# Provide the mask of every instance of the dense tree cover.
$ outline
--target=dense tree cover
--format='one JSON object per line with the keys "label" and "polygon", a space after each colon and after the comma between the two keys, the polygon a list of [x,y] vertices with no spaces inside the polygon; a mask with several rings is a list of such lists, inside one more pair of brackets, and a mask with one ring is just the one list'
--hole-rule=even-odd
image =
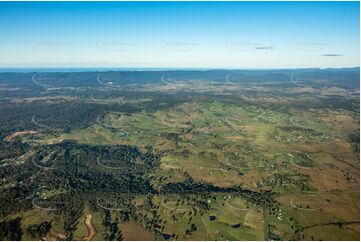
{"label": "dense tree cover", "polygon": [[19,184],[18,186],[9,188],[7,189],[2,189],[1,193],[2,192],[0,204],[0,217],[5,217],[5,216],[10,214],[15,211],[19,212],[20,211],[24,211],[30,208],[31,208],[31,200],[29,196],[34,193],[35,188],[32,189],[33,185],[27,186],[29,185]]}
{"label": "dense tree cover", "polygon": [[142,153],[137,147],[126,145],[107,146],[99,145],[85,145],[70,141],[65,141],[59,144],[44,146],[38,149],[36,155],[32,157],[32,161],[31,165],[37,164],[50,169],[48,172],[61,180],[56,182],[61,184],[65,182],[71,189],[88,190],[92,190],[96,191],[103,190],[126,190],[130,189],[141,192],[151,190],[149,183],[142,175],[146,174],[159,166],[160,154],[155,154],[150,148]]}
{"label": "dense tree cover", "polygon": [[106,110],[115,110],[120,111],[119,106],[111,106],[99,104],[92,104],[74,101],[70,102],[65,101],[51,104],[43,102],[35,102],[15,104],[11,103],[6,103],[0,106],[0,134],[2,138],[16,131],[27,130],[41,130],[50,132],[68,130],[76,128],[83,128],[95,123],[98,116],[103,115]]}
{"label": "dense tree cover", "polygon": [[38,239],[42,239],[49,231],[51,228],[51,221],[45,221],[39,224],[33,224],[29,225],[26,229],[27,233],[28,233],[33,237]]}
{"label": "dense tree cover", "polygon": [[357,154],[361,153],[360,152],[360,130],[357,130],[357,131],[350,133],[348,139],[349,137],[349,140],[353,148],[353,151]]}
{"label": "dense tree cover", "polygon": [[21,218],[19,217],[16,218],[8,221],[0,222],[0,240],[5,241],[20,241],[22,236],[21,222]]}
{"label": "dense tree cover", "polygon": [[172,183],[168,183],[161,188],[160,193],[163,194],[171,194],[175,192],[175,190],[177,194],[196,194],[201,195],[199,194],[205,195],[215,193],[236,194],[246,199],[250,202],[257,205],[268,206],[272,205],[275,201],[274,202],[274,197],[275,193],[268,191],[258,192],[245,189],[239,186],[236,186],[228,188],[219,187],[212,184],[200,182],[195,182],[190,178],[183,182]]}
{"label": "dense tree cover", "polygon": [[29,144],[18,141],[11,142],[9,141],[0,141],[0,151],[1,149],[0,156],[0,161],[4,159],[14,158],[24,154],[25,152],[29,150],[30,147]]}
{"label": "dense tree cover", "polygon": [[38,184],[31,182],[24,182],[30,180],[32,176],[38,172],[38,169],[31,168],[29,169],[19,169],[19,165],[14,162],[7,162],[6,165],[0,166],[0,182],[1,186],[0,191],[1,195],[0,206],[0,217],[4,217],[14,211],[23,211],[31,207],[31,200],[30,195],[35,191]]}
{"label": "dense tree cover", "polygon": [[118,227],[118,221],[112,221],[111,216],[109,210],[105,210],[103,218],[103,224],[105,228],[104,235],[104,239],[108,241],[119,241],[123,240],[122,234]]}
{"label": "dense tree cover", "polygon": [[[102,191],[131,191],[145,194],[154,191],[149,180],[143,176],[159,166],[160,154],[154,154],[151,148],[142,153],[137,147],[124,145],[112,146],[106,146],[98,145],[96,146],[84,145],[71,141],[65,141],[59,144],[41,146],[34,150],[34,154],[27,159],[23,165],[24,168],[19,170],[16,164],[12,163],[6,166],[0,166],[0,180],[3,185],[2,194],[2,199],[0,202],[0,215],[5,216],[9,214],[13,211],[20,211],[31,207],[31,202],[37,192],[42,191],[41,187],[45,186],[47,190],[65,189],[68,193],[53,196],[59,200],[65,200],[71,198],[70,192],[87,192],[91,195],[95,195]],[[114,167],[117,169],[111,169],[106,167]]]}

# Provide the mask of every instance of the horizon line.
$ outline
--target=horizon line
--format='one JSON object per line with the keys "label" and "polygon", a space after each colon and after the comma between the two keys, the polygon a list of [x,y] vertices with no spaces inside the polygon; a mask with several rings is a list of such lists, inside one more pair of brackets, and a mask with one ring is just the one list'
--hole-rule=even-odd
{"label": "horizon line", "polygon": [[155,70],[159,71],[166,70],[196,70],[281,70],[304,69],[349,69],[360,68],[360,65],[356,66],[352,66],[334,67],[318,67],[320,66],[314,67],[161,67],[163,66],[155,67],[146,67],[148,66],[141,67],[137,66],[131,67],[117,67],[115,66],[111,67],[89,66],[76,66],[72,67],[66,66],[36,66],[0,66],[0,69],[30,69],[108,69],[131,70],[140,70],[144,69],[149,70]]}

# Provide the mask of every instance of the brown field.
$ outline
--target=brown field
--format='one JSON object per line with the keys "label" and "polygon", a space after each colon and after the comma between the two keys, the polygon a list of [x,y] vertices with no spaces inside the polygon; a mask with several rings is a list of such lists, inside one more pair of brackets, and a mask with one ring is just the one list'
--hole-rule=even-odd
{"label": "brown field", "polygon": [[146,230],[140,225],[133,222],[129,222],[125,223],[119,224],[119,227],[122,232],[123,238],[124,240],[131,241],[148,241],[155,240],[155,239],[154,235]]}
{"label": "brown field", "polygon": [[38,132],[33,130],[30,130],[26,131],[19,131],[15,132],[12,134],[6,137],[5,138],[4,140],[6,141],[10,141],[14,139],[15,137],[19,136],[30,135],[37,134]]}

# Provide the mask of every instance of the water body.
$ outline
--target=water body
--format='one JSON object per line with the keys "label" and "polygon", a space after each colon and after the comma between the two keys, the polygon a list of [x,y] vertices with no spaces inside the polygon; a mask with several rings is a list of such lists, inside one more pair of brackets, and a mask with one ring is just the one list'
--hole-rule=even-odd
{"label": "water body", "polygon": [[163,238],[166,240],[171,240],[173,236],[168,234],[162,234]]}
{"label": "water body", "polygon": [[128,137],[128,133],[126,132],[121,132],[120,134],[120,138],[125,139]]}
{"label": "water body", "polygon": [[216,216],[212,215],[210,216],[209,217],[210,221],[215,221],[216,220]]}
{"label": "water body", "polygon": [[233,228],[240,228],[240,223],[232,225]]}

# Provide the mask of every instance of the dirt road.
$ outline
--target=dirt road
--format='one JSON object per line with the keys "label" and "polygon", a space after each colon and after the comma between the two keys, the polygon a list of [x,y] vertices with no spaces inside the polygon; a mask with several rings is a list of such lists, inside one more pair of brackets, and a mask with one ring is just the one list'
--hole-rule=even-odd
{"label": "dirt road", "polygon": [[96,233],[93,227],[91,222],[92,220],[92,216],[91,214],[87,214],[85,215],[86,219],[85,222],[88,229],[89,233],[88,237],[85,238],[86,241],[90,241],[95,235]]}

